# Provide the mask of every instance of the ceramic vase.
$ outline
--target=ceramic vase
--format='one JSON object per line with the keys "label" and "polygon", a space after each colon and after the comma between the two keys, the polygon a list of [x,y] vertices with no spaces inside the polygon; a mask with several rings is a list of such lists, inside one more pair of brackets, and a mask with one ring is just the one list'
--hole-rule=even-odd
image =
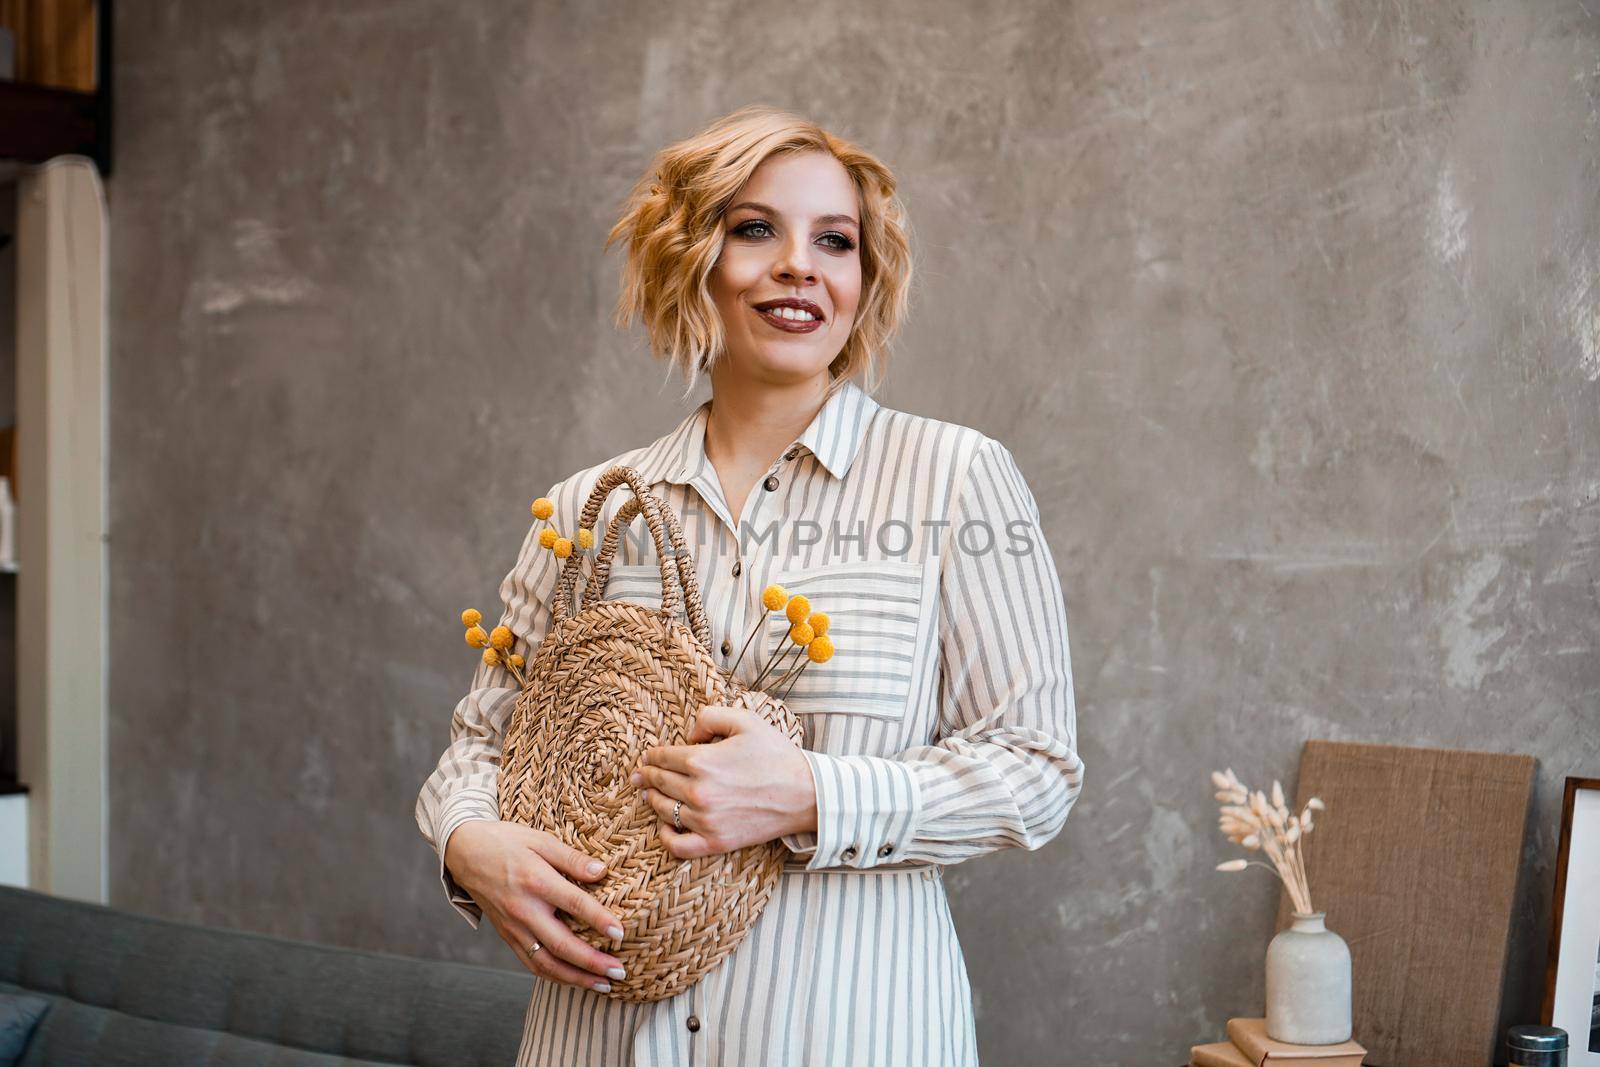
{"label": "ceramic vase", "polygon": [[1292,925],[1278,933],[1269,944],[1266,959],[1266,1032],[1271,1039],[1290,1043],[1312,1045],[1343,1043],[1351,1038],[1352,1029],[1351,993],[1352,983],[1351,955],[1344,939],[1324,926],[1325,912],[1294,913]]}

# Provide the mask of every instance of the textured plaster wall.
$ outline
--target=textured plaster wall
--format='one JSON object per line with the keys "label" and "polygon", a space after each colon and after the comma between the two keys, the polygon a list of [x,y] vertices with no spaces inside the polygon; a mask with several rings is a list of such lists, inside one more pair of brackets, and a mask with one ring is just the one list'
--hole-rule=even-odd
{"label": "textured plaster wall", "polygon": [[801,109],[879,152],[902,177],[918,250],[918,298],[883,402],[981,428],[1011,446],[1038,497],[1069,602],[1087,787],[1062,836],[1038,853],[1000,853],[947,873],[975,992],[985,1063],[1175,1064],[1234,1015],[1259,1013],[1275,890],[1264,871],[1225,877],[1207,771],[1231,763],[1248,781],[1291,780],[1306,737],[1533,753],[1541,761],[1508,977],[1507,1022],[1537,1017],[1562,776],[1600,773],[1600,21],[1594,3],[818,3],[814,4],[180,3],[118,7],[117,162],[111,196],[111,887],[116,906],[367,948],[516,966],[488,925],[475,936],[446,904],[410,812],[473,668],[455,616],[467,603],[489,608],[527,526],[526,502],[566,473],[664,433],[684,412],[634,336],[610,328],[618,260],[599,249],[619,201],[654,149],[741,104],[761,99]]}

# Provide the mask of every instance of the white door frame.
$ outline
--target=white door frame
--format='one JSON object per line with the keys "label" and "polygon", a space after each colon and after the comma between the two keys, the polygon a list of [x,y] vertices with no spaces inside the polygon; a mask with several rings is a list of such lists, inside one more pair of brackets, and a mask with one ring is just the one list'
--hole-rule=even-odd
{"label": "white door frame", "polygon": [[28,790],[29,887],[62,896],[108,904],[106,692],[106,369],[108,228],[105,190],[93,161],[70,154],[20,172],[17,193],[17,265],[18,775]]}

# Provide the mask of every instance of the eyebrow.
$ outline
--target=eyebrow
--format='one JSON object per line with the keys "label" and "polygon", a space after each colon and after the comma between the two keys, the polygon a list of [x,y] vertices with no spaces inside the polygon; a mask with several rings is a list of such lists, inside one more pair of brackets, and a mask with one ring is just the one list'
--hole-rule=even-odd
{"label": "eyebrow", "polygon": [[[830,214],[817,217],[815,221],[820,224],[839,223],[846,223],[859,228],[859,224],[855,218],[846,214]],[[742,208],[749,208],[772,215],[779,215],[783,214],[770,206],[759,202],[741,202],[728,209],[729,213]]]}

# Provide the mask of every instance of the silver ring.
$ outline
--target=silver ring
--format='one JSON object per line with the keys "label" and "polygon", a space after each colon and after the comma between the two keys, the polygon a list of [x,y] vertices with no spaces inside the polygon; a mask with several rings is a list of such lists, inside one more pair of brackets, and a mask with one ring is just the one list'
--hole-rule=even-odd
{"label": "silver ring", "polygon": [[680,799],[675,801],[673,812],[673,820],[676,828],[680,833],[683,832],[684,828],[680,818],[680,812],[683,801]]}
{"label": "silver ring", "polygon": [[530,956],[541,950],[542,946],[536,939],[526,950]]}

